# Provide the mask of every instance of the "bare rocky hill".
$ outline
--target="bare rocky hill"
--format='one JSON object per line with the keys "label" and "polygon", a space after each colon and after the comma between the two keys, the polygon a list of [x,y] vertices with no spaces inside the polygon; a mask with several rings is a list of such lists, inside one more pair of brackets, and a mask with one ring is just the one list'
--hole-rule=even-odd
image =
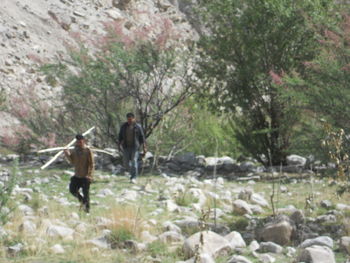
{"label": "bare rocky hill", "polygon": [[[60,87],[52,88],[45,82],[41,73],[37,71],[37,63],[48,62],[66,57],[66,44],[74,44],[74,38],[77,33],[92,37],[95,35],[104,33],[104,23],[110,21],[121,20],[125,21],[123,30],[127,31],[133,28],[151,24],[154,15],[168,17],[182,33],[184,39],[195,39],[197,36],[184,14],[180,10],[186,10],[186,5],[174,1],[162,0],[37,0],[1,0],[0,9],[0,88],[6,91],[8,97],[20,94],[25,97],[28,92],[44,98],[49,94],[60,91]],[[10,115],[4,112],[0,112],[0,136],[9,131],[9,126],[16,122]]]}

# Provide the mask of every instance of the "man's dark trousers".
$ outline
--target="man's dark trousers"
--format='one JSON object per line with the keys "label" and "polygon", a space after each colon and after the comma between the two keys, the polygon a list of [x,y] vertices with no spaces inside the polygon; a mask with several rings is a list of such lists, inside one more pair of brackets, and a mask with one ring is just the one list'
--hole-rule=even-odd
{"label": "man's dark trousers", "polygon": [[[89,199],[89,195],[90,181],[87,177],[79,177],[73,176],[72,178],[71,176],[71,181],[69,187],[70,193],[74,196],[78,198],[79,202],[80,202],[87,207],[86,208],[88,211],[90,207]],[[79,189],[82,188],[83,196],[79,193]]]}

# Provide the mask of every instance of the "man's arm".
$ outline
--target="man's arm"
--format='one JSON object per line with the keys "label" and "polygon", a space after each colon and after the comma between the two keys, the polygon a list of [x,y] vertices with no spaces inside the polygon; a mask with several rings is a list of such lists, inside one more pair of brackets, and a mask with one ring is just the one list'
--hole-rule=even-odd
{"label": "man's arm", "polygon": [[69,163],[70,162],[72,164],[74,164],[74,158],[72,153],[73,152],[68,149],[65,149],[64,152],[65,156]]}
{"label": "man's arm", "polygon": [[118,150],[120,151],[122,150],[121,147],[124,139],[123,136],[124,138],[123,131],[123,126],[124,126],[123,124],[120,128],[120,129],[118,137],[118,143],[117,141],[118,146]]}

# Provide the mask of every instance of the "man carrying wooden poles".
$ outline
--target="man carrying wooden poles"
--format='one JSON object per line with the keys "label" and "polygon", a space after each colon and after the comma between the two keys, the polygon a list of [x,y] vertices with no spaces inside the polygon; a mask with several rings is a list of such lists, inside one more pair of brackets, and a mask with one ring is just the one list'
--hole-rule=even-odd
{"label": "man carrying wooden poles", "polygon": [[[89,191],[90,185],[92,181],[94,169],[94,159],[92,151],[86,145],[85,139],[83,135],[79,134],[75,136],[76,142],[75,148],[71,150],[67,149],[63,150],[66,157],[75,168],[75,173],[70,182],[69,188],[70,192],[73,196],[77,197],[81,205],[85,212],[89,213],[90,208]],[[79,188],[82,188],[83,196],[79,193]]]}

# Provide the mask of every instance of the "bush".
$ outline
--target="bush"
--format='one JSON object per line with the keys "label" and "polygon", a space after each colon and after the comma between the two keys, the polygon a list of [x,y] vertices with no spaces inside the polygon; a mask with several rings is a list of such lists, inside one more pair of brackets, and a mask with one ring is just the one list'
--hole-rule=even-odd
{"label": "bush", "polygon": [[6,180],[2,182],[4,184],[0,184],[0,224],[5,225],[8,221],[8,219],[10,214],[13,210],[14,208],[10,202],[10,198],[17,181],[18,165],[18,160],[15,160],[13,164],[13,168],[11,173],[9,175],[8,180]]}

